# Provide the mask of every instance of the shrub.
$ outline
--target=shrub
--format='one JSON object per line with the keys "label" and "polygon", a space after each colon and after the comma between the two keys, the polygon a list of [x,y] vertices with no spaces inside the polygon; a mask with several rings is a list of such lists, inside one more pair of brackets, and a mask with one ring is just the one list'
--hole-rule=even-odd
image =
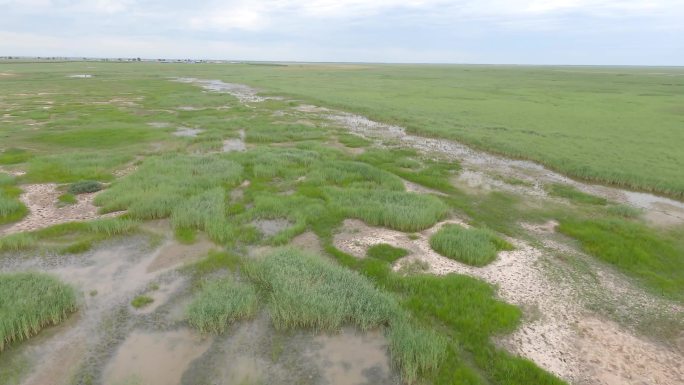
{"label": "shrub", "polygon": [[131,303],[132,306],[137,309],[144,307],[154,302],[154,299],[148,296],[144,295],[141,295],[134,298]]}
{"label": "shrub", "polygon": [[81,181],[70,184],[68,188],[68,193],[75,195],[87,193],[91,193],[96,192],[101,190],[103,186],[100,182],[88,180],[84,180],[86,181]]}

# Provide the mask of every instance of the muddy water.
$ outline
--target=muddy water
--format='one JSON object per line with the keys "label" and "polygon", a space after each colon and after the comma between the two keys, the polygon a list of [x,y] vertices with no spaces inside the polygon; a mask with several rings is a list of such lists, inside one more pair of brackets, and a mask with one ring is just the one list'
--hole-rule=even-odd
{"label": "muddy water", "polygon": [[396,372],[390,367],[386,341],[379,331],[364,333],[358,332],[351,328],[346,328],[338,334],[320,335],[310,331],[283,332],[274,330],[266,313],[261,313],[256,319],[232,326],[226,334],[217,338],[210,349],[199,359],[195,361],[183,377],[183,384],[194,384],[203,383],[221,385],[248,384],[295,384],[326,385],[401,384],[400,380]]}
{"label": "muddy water", "polygon": [[277,234],[291,225],[291,222],[285,219],[262,219],[253,221],[252,223],[265,237],[269,237]]}
{"label": "muddy water", "polygon": [[227,93],[232,95],[238,99],[241,103],[249,103],[262,102],[271,98],[263,97],[258,95],[258,90],[243,84],[228,83],[218,80],[204,80],[193,78],[176,78],[175,80],[179,82],[195,84],[200,86],[209,91]]}
{"label": "muddy water", "polygon": [[173,385],[180,384],[182,376],[190,363],[202,355],[209,347],[211,343],[210,338],[200,336],[196,333],[188,329],[183,328],[177,330],[158,332],[151,332],[135,331],[128,336],[124,342],[118,349],[114,357],[105,370],[103,385],[115,385],[131,383],[136,383],[148,385]]}
{"label": "muddy water", "polygon": [[222,152],[232,152],[237,151],[239,152],[246,151],[245,136],[245,131],[240,129],[239,134],[239,138],[229,139],[224,140],[222,150]]}
{"label": "muddy water", "polygon": [[182,127],[178,129],[173,133],[174,136],[183,137],[195,137],[199,134],[205,130],[192,128],[184,127]]}
{"label": "muddy water", "polygon": [[[31,369],[22,384],[66,384],[82,364],[94,357],[106,357],[106,353],[115,342],[109,334],[110,326],[102,326],[114,321],[114,329],[125,331],[132,317],[148,317],[186,287],[186,278],[172,270],[179,266],[202,257],[214,245],[204,239],[193,245],[180,245],[172,240],[167,240],[157,247],[152,247],[147,237],[135,236],[106,242],[91,252],[82,255],[64,256],[44,256],[39,258],[15,257],[10,256],[0,259],[0,271],[42,271],[50,273],[75,286],[82,294],[79,311],[61,326],[47,330],[32,340],[40,343],[28,343],[17,347],[19,354],[25,357]],[[138,294],[147,294],[155,300],[152,304],[140,310],[135,310],[128,304]],[[162,222],[160,229],[165,229]]]}
{"label": "muddy water", "polygon": [[360,333],[350,328],[345,328],[339,334],[314,336],[312,345],[305,350],[305,356],[318,367],[322,369],[323,383],[329,384],[342,385],[376,384],[391,383],[391,377],[390,364],[387,353],[388,349],[387,341],[379,331],[374,331],[366,333]]}

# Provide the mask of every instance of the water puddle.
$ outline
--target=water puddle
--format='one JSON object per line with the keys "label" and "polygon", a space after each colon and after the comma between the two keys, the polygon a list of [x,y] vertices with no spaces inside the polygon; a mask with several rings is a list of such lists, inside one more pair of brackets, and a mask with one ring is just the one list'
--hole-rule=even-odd
{"label": "water puddle", "polygon": [[240,130],[239,134],[239,138],[227,139],[223,141],[222,152],[232,152],[237,151],[239,152],[246,151],[245,136],[245,130]]}
{"label": "water puddle", "polygon": [[218,247],[212,242],[202,233],[194,244],[182,244],[172,239],[166,241],[156,253],[156,258],[147,266],[147,272],[155,272],[175,267],[194,262],[204,257],[213,249]]}
{"label": "water puddle", "polygon": [[243,84],[228,83],[218,80],[204,80],[193,78],[175,78],[176,81],[184,83],[196,84],[209,91],[216,92],[227,93],[232,95],[238,99],[242,103],[255,103],[262,102],[269,99],[277,99],[279,98],[263,97],[258,95],[258,90]]}
{"label": "water puddle", "polygon": [[179,127],[173,134],[174,136],[181,137],[195,137],[199,134],[203,132],[205,130],[200,129],[184,127]]}
{"label": "water puddle", "polygon": [[90,74],[73,74],[66,77],[73,78],[91,78],[94,76]]}
{"label": "water puddle", "polygon": [[321,372],[323,380],[321,383],[339,385],[386,384],[394,384],[396,379],[391,374],[387,342],[381,332],[375,331],[364,333],[357,332],[353,329],[345,328],[339,334],[329,335],[319,335],[314,337],[313,342],[306,350],[305,356],[312,361]]}
{"label": "water puddle", "polygon": [[182,329],[160,332],[151,332],[135,331],[128,336],[124,342],[118,349],[116,354],[105,370],[104,375],[104,385],[119,385],[135,383],[149,385],[172,385],[181,384],[182,375],[192,362],[203,354],[211,344],[211,339],[202,337],[188,329]]}
{"label": "water puddle", "polygon": [[273,236],[277,234],[291,225],[291,222],[286,219],[260,219],[252,222],[252,225],[256,227],[265,237],[269,237]]}

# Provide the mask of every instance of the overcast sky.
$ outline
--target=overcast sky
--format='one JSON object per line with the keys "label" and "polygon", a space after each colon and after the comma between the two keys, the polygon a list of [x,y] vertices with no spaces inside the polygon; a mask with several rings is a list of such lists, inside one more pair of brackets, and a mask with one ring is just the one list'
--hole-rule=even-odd
{"label": "overcast sky", "polygon": [[0,0],[0,55],[59,56],[202,58],[249,60],[303,61],[559,64],[679,65],[684,65],[684,0],[325,0],[222,0]]}

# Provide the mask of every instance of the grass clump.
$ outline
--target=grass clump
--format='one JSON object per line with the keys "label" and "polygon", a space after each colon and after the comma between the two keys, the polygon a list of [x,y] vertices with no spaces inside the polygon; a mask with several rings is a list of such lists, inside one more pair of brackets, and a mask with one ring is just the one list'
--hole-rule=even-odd
{"label": "grass clump", "polygon": [[636,218],[640,216],[642,212],[640,209],[627,205],[617,204],[619,205],[612,205],[607,207],[606,210],[609,214],[625,218]]}
{"label": "grass clump", "polygon": [[266,295],[269,300],[268,307],[274,326],[279,329],[288,329],[300,327],[321,330],[337,330],[346,323],[351,323],[364,330],[386,324],[398,310],[394,299],[375,288],[371,282],[357,273],[331,263],[319,257],[305,254],[293,249],[280,249],[270,256],[261,261],[252,263],[245,268],[248,275]]}
{"label": "grass clump", "polygon": [[32,234],[23,232],[7,235],[1,238],[0,239],[0,251],[16,251],[29,249],[34,247],[38,241],[36,237]]}
{"label": "grass clump", "polygon": [[152,297],[145,295],[140,295],[136,297],[131,301],[131,304],[134,308],[139,309],[149,305],[150,304],[154,302],[154,300]]}
{"label": "grass clump", "polygon": [[467,264],[475,266],[483,266],[489,263],[495,259],[498,251],[512,249],[512,245],[493,234],[490,230],[474,228],[467,229],[458,225],[445,225],[430,238],[430,246],[440,254]]}
{"label": "grass clump", "polygon": [[68,188],[68,193],[75,195],[87,193],[93,193],[102,190],[103,186],[100,182],[89,180],[83,180],[85,181],[80,181],[70,184]]}
{"label": "grass clump", "polygon": [[670,235],[658,233],[642,224],[623,219],[613,218],[611,219],[593,219],[583,220],[571,219],[561,220],[558,231],[577,239],[585,251],[614,266],[620,270],[636,278],[657,293],[680,300],[684,299],[684,245],[681,234],[674,234]]}
{"label": "grass clump", "polygon": [[232,322],[241,319],[245,319],[253,316],[257,309],[257,295],[254,286],[250,284],[238,282],[231,278],[223,278],[204,283],[200,291],[189,306],[187,312],[189,323],[203,333],[223,333],[228,325]]}
{"label": "grass clump", "polygon": [[411,384],[417,381],[421,377],[431,373],[434,373],[446,357],[447,345],[447,339],[442,335],[405,319],[401,319],[393,322],[388,332],[387,336],[390,343],[390,351],[393,362],[401,368],[402,378],[405,383]]}
{"label": "grass clump", "polygon": [[426,229],[433,225],[445,216],[447,212],[447,206],[439,199],[434,196],[396,191],[328,188],[326,192],[332,202],[347,216],[360,219],[372,225],[388,227],[397,230],[411,232]]}
{"label": "grass clump", "polygon": [[129,215],[138,219],[151,219],[168,217],[179,204],[188,198],[216,187],[233,185],[239,182],[242,172],[242,167],[235,162],[218,157],[171,154],[147,159],[135,173],[113,183],[111,187],[96,197],[96,204],[103,206],[103,211],[108,212],[123,210],[128,210]]}
{"label": "grass clump", "polygon": [[589,194],[582,192],[578,190],[572,186],[564,184],[556,184],[558,183],[550,185],[546,188],[549,194],[555,196],[565,198],[575,203],[599,205],[604,205],[608,202],[605,198],[599,197]]}
{"label": "grass clump", "polygon": [[367,253],[367,257],[375,258],[391,263],[408,255],[409,251],[405,249],[401,248],[397,248],[392,246],[388,244],[380,244],[374,245],[368,248]]}
{"label": "grass clump", "polygon": [[26,339],[38,333],[43,327],[57,324],[63,320],[72,312],[76,310],[76,293],[72,287],[49,275],[36,273],[13,273],[9,274],[0,274],[0,334],[0,352],[9,343]]}

